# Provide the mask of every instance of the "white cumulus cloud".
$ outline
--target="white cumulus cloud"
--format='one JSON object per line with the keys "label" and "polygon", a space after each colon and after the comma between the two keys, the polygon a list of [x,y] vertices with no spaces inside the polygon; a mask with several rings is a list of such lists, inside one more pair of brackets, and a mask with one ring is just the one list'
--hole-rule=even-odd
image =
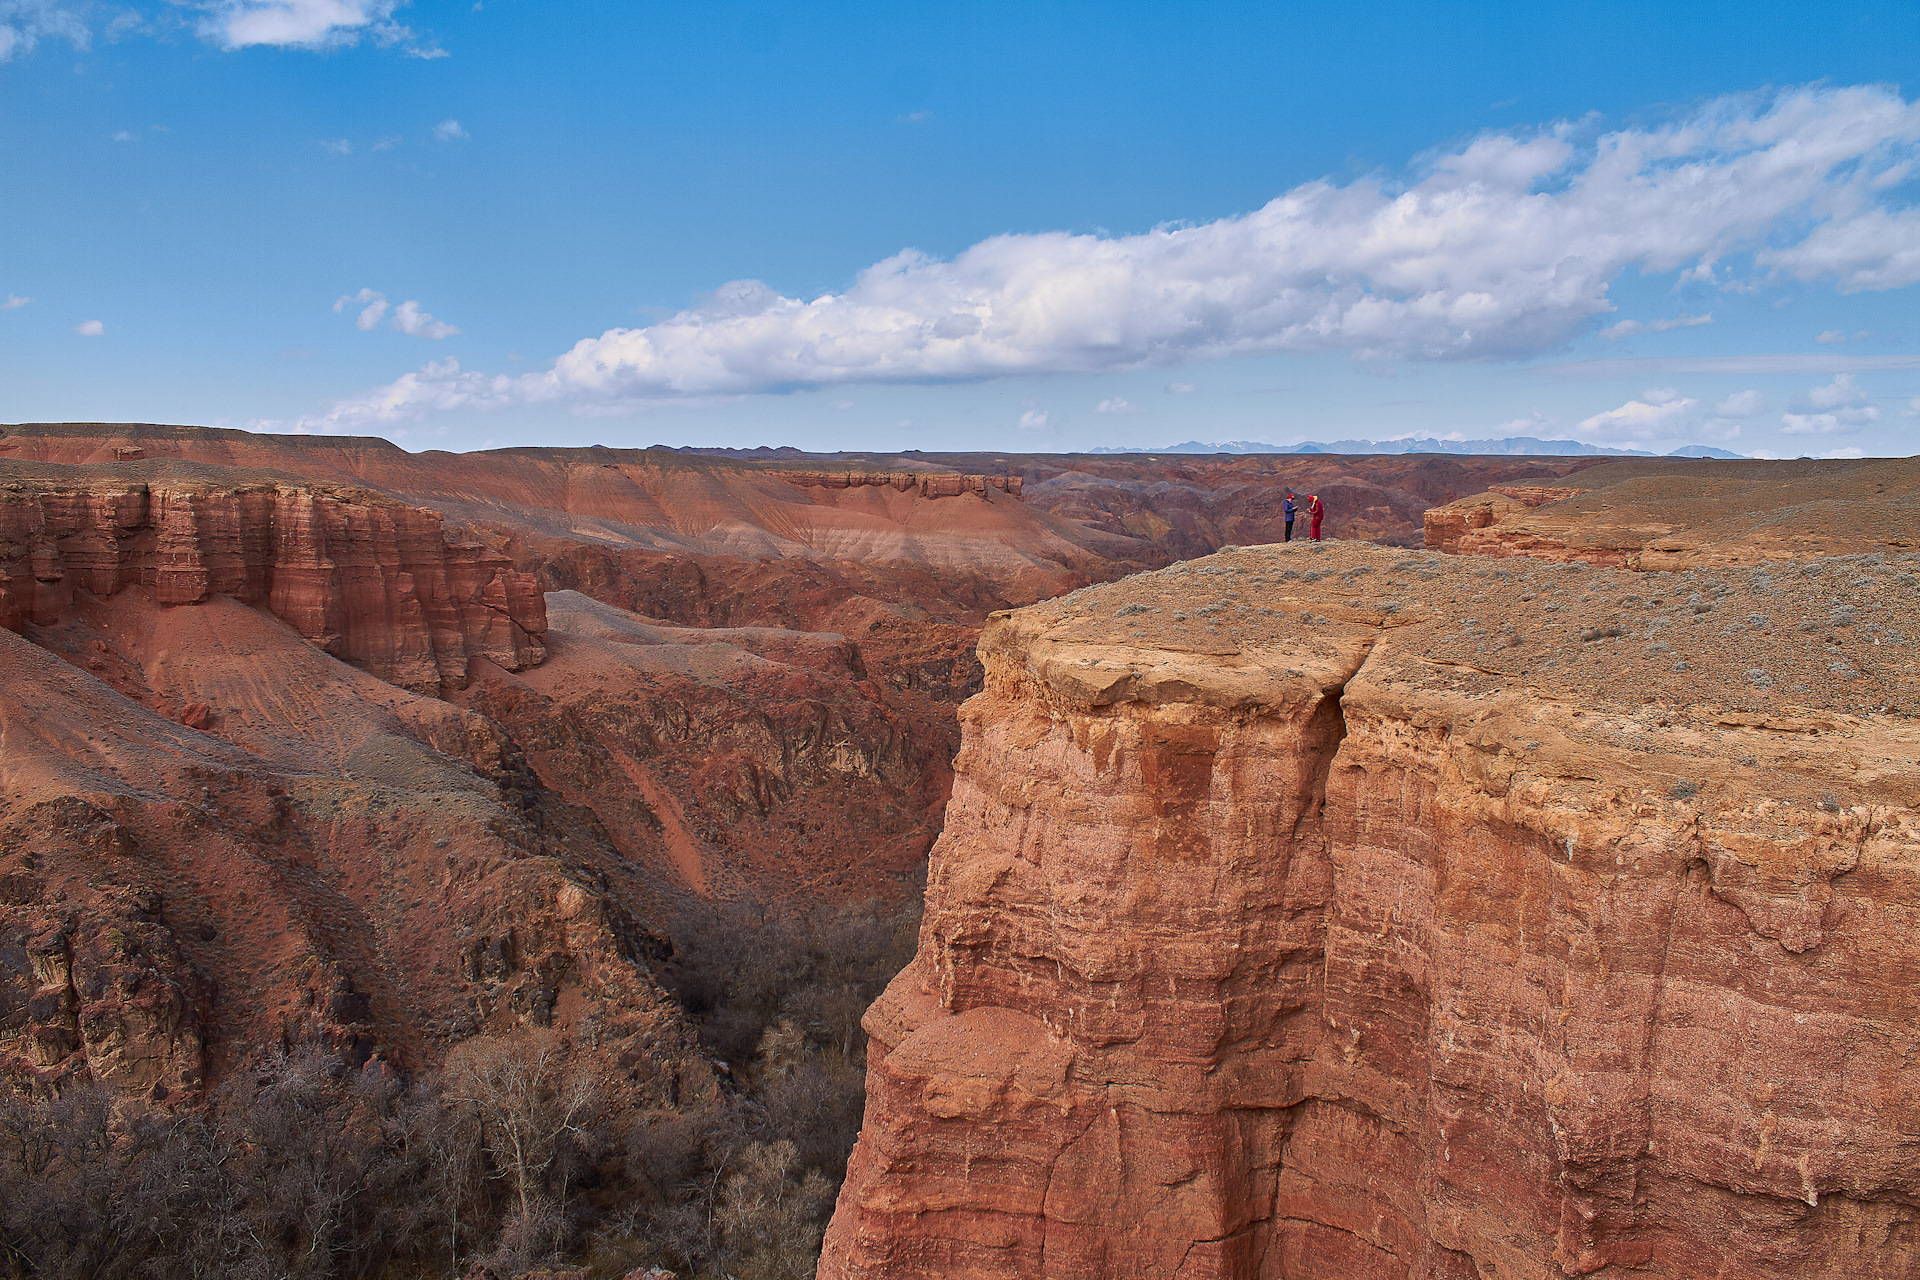
{"label": "white cumulus cloud", "polygon": [[1662,435],[1697,402],[1691,398],[1683,397],[1672,387],[1645,390],[1641,396],[1618,407],[1589,417],[1579,424],[1580,430],[1593,434],[1611,437],[1645,440]]}
{"label": "white cumulus cloud", "polygon": [[[1365,357],[1434,360],[1518,359],[1558,349],[1611,309],[1609,284],[1626,269],[1673,272],[1750,253],[1792,275],[1831,276],[1845,288],[1893,287],[1907,280],[1903,240],[1854,236],[1849,229],[1886,213],[1876,181],[1920,152],[1920,108],[1886,87],[1815,88],[1712,101],[1672,123],[1590,136],[1568,123],[1529,133],[1486,133],[1399,180],[1309,181],[1247,215],[1123,236],[1055,232],[993,236],[947,262],[907,249],[865,270],[843,291],[801,299],[748,279],[720,286],[706,302],[644,328],[616,328],[579,341],[547,370],[508,379],[435,365],[304,422],[322,429],[345,429],[455,408],[550,404],[589,409],[862,382],[967,380],[1024,374],[1115,371],[1276,352],[1348,352]],[[1846,254],[1782,256],[1826,233],[1851,246]]]}
{"label": "white cumulus cloud", "polygon": [[73,332],[80,336],[91,337],[103,336],[105,332],[105,326],[103,321],[95,319],[82,322],[74,327]]}
{"label": "white cumulus cloud", "polygon": [[1025,431],[1038,431],[1046,429],[1049,425],[1050,420],[1047,412],[1036,410],[1027,410],[1021,414],[1017,424],[1019,429]]}
{"label": "white cumulus cloud", "polygon": [[1880,420],[1881,412],[1865,391],[1856,385],[1852,374],[1842,373],[1826,384],[1809,389],[1805,403],[1813,411],[1805,413],[1791,412],[1782,415],[1782,434],[1830,434],[1851,431]]}
{"label": "white cumulus cloud", "polygon": [[1830,383],[1813,388],[1808,392],[1808,399],[1814,408],[1822,410],[1832,409],[1836,407],[1864,404],[1868,398],[1867,394],[1855,384],[1854,377],[1851,373],[1840,373]]}
{"label": "white cumulus cloud", "polygon": [[0,310],[10,310],[25,306],[35,300],[30,297],[8,294],[4,301],[0,301]]}
{"label": "white cumulus cloud", "polygon": [[450,142],[465,139],[471,135],[462,127],[457,119],[449,118],[434,126],[433,133],[436,139],[442,142]]}

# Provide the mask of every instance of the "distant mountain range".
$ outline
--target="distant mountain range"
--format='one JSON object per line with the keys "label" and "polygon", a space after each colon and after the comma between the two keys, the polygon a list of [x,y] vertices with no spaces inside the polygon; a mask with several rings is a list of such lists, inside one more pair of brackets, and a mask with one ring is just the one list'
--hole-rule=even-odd
{"label": "distant mountain range", "polygon": [[[1326,443],[1312,442],[1283,446],[1256,441],[1233,441],[1218,443],[1191,441],[1155,448],[1098,448],[1088,451],[1095,454],[1386,454],[1431,453],[1483,455],[1622,456],[1645,457],[1661,456],[1646,451],[1608,448],[1573,440],[1546,440],[1523,436],[1474,440],[1404,439],[1383,441],[1343,440]],[[1689,445],[1664,456],[1702,458],[1735,459],[1744,456],[1705,445]]]}

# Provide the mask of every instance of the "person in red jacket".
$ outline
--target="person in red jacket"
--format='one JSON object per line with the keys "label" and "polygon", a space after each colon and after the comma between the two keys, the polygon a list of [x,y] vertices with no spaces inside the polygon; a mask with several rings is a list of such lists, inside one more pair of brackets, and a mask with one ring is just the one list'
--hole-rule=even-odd
{"label": "person in red jacket", "polygon": [[1324,514],[1324,507],[1318,495],[1310,495],[1307,504],[1307,511],[1310,518],[1310,540],[1315,541],[1321,541],[1321,527]]}

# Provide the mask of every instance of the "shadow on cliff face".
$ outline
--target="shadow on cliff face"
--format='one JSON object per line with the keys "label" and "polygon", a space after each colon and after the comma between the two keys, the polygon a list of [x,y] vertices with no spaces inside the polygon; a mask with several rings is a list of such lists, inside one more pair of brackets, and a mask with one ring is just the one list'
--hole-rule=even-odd
{"label": "shadow on cliff face", "polygon": [[793,1143],[802,1168],[820,1171],[837,1187],[861,1124],[867,1038],[860,1019],[887,984],[911,959],[917,944],[925,875],[924,864],[895,900],[768,911],[738,904],[700,904],[683,915],[675,928],[676,957],[661,978],[699,1028],[702,1041],[761,1112],[756,1118],[768,1140]]}

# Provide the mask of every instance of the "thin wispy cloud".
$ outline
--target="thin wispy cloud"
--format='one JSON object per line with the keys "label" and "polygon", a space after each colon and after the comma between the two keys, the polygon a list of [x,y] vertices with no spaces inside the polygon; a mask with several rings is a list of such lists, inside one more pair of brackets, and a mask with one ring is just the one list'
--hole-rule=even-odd
{"label": "thin wispy cloud", "polygon": [[1605,339],[1614,340],[1645,332],[1665,332],[1673,329],[1706,325],[1713,323],[1713,317],[1711,313],[1701,315],[1683,314],[1676,317],[1661,318],[1645,323],[1629,319],[1600,330],[1600,336]]}
{"label": "thin wispy cloud", "polygon": [[35,300],[31,297],[9,294],[0,304],[0,311],[16,309],[28,305]]}
{"label": "thin wispy cloud", "polygon": [[333,305],[332,309],[337,315],[352,306],[362,306],[356,318],[356,325],[362,332],[375,328],[388,309],[388,303],[383,293],[364,286],[357,294],[342,296]]}
{"label": "thin wispy cloud", "polygon": [[234,50],[255,46],[270,46],[323,49],[351,46],[367,38],[380,47],[394,48],[410,56],[430,59],[447,56],[445,51],[410,28],[391,19],[404,0],[205,0],[195,6],[202,10],[201,35],[224,48]]}
{"label": "thin wispy cloud", "polygon": [[434,126],[432,131],[435,138],[442,142],[451,142],[469,138],[470,134],[461,125],[457,119],[449,118]]}
{"label": "thin wispy cloud", "polygon": [[320,140],[319,145],[324,149],[334,154],[344,156],[351,155],[353,149],[350,140],[344,139],[336,140]]}
{"label": "thin wispy cloud", "polygon": [[1575,361],[1543,366],[1542,372],[1565,378],[1574,378],[1694,374],[1739,376],[1773,374],[1809,374],[1920,369],[1920,354],[1898,354],[1879,356],[1849,356],[1819,353],[1757,353],[1744,355],[1707,357],[1657,357]]}
{"label": "thin wispy cloud", "polygon": [[1782,273],[1851,289],[1891,288],[1920,281],[1920,220],[1889,206],[1885,178],[1920,157],[1920,108],[1888,88],[1815,88],[1713,101],[1666,125],[1587,136],[1577,125],[1487,134],[1428,161],[1400,181],[1306,182],[1247,215],[1121,237],[1060,232],[993,236],[947,262],[907,249],[863,271],[846,291],[798,299],[749,279],[720,286],[706,302],[645,328],[614,328],[580,341],[544,372],[504,378],[441,362],[304,422],[321,430],[361,426],[447,411],[556,403],[577,410],[860,382],[941,382],[1048,373],[1107,372],[1259,354],[1344,352],[1372,360],[1475,361],[1532,358],[1559,349],[1612,309],[1610,283],[1624,271],[1697,271],[1714,280]]}
{"label": "thin wispy cloud", "polygon": [[1607,439],[1648,440],[1668,434],[1677,418],[1683,417],[1697,402],[1693,399],[1681,396],[1675,388],[1658,388],[1648,390],[1618,407],[1589,417],[1579,424],[1579,431]]}
{"label": "thin wispy cloud", "polygon": [[1697,437],[1729,442],[1745,433],[1745,422],[1769,411],[1769,399],[1760,390],[1751,388],[1735,392],[1714,403],[1710,416],[1699,422],[1694,432]]}
{"label": "thin wispy cloud", "polygon": [[73,333],[85,337],[99,337],[105,334],[105,326],[103,321],[96,319],[81,322],[73,327]]}
{"label": "thin wispy cloud", "polygon": [[1146,412],[1143,408],[1121,397],[1115,397],[1100,400],[1095,406],[1095,411],[1104,414],[1134,414]]}
{"label": "thin wispy cloud", "polygon": [[415,300],[402,302],[395,310],[391,321],[392,327],[410,335],[438,340],[460,334],[459,328],[438,320],[422,309]]}
{"label": "thin wispy cloud", "polygon": [[462,331],[456,326],[440,321],[423,309],[416,300],[408,300],[390,309],[385,293],[369,288],[363,288],[356,293],[339,297],[331,308],[337,315],[356,307],[355,326],[363,332],[376,328],[384,317],[390,327],[412,336],[438,340],[457,335]]}
{"label": "thin wispy cloud", "polygon": [[44,38],[63,39],[80,51],[90,47],[90,33],[76,8],[46,0],[0,0],[0,64],[33,51]]}
{"label": "thin wispy cloud", "polygon": [[134,35],[148,33],[151,29],[144,15],[135,10],[129,9],[119,13],[108,22],[104,30],[104,34],[109,42],[117,42]]}
{"label": "thin wispy cloud", "polygon": [[1757,389],[1747,389],[1732,394],[1714,405],[1714,412],[1720,416],[1730,418],[1742,418],[1753,417],[1765,412],[1768,407],[1767,397]]}

